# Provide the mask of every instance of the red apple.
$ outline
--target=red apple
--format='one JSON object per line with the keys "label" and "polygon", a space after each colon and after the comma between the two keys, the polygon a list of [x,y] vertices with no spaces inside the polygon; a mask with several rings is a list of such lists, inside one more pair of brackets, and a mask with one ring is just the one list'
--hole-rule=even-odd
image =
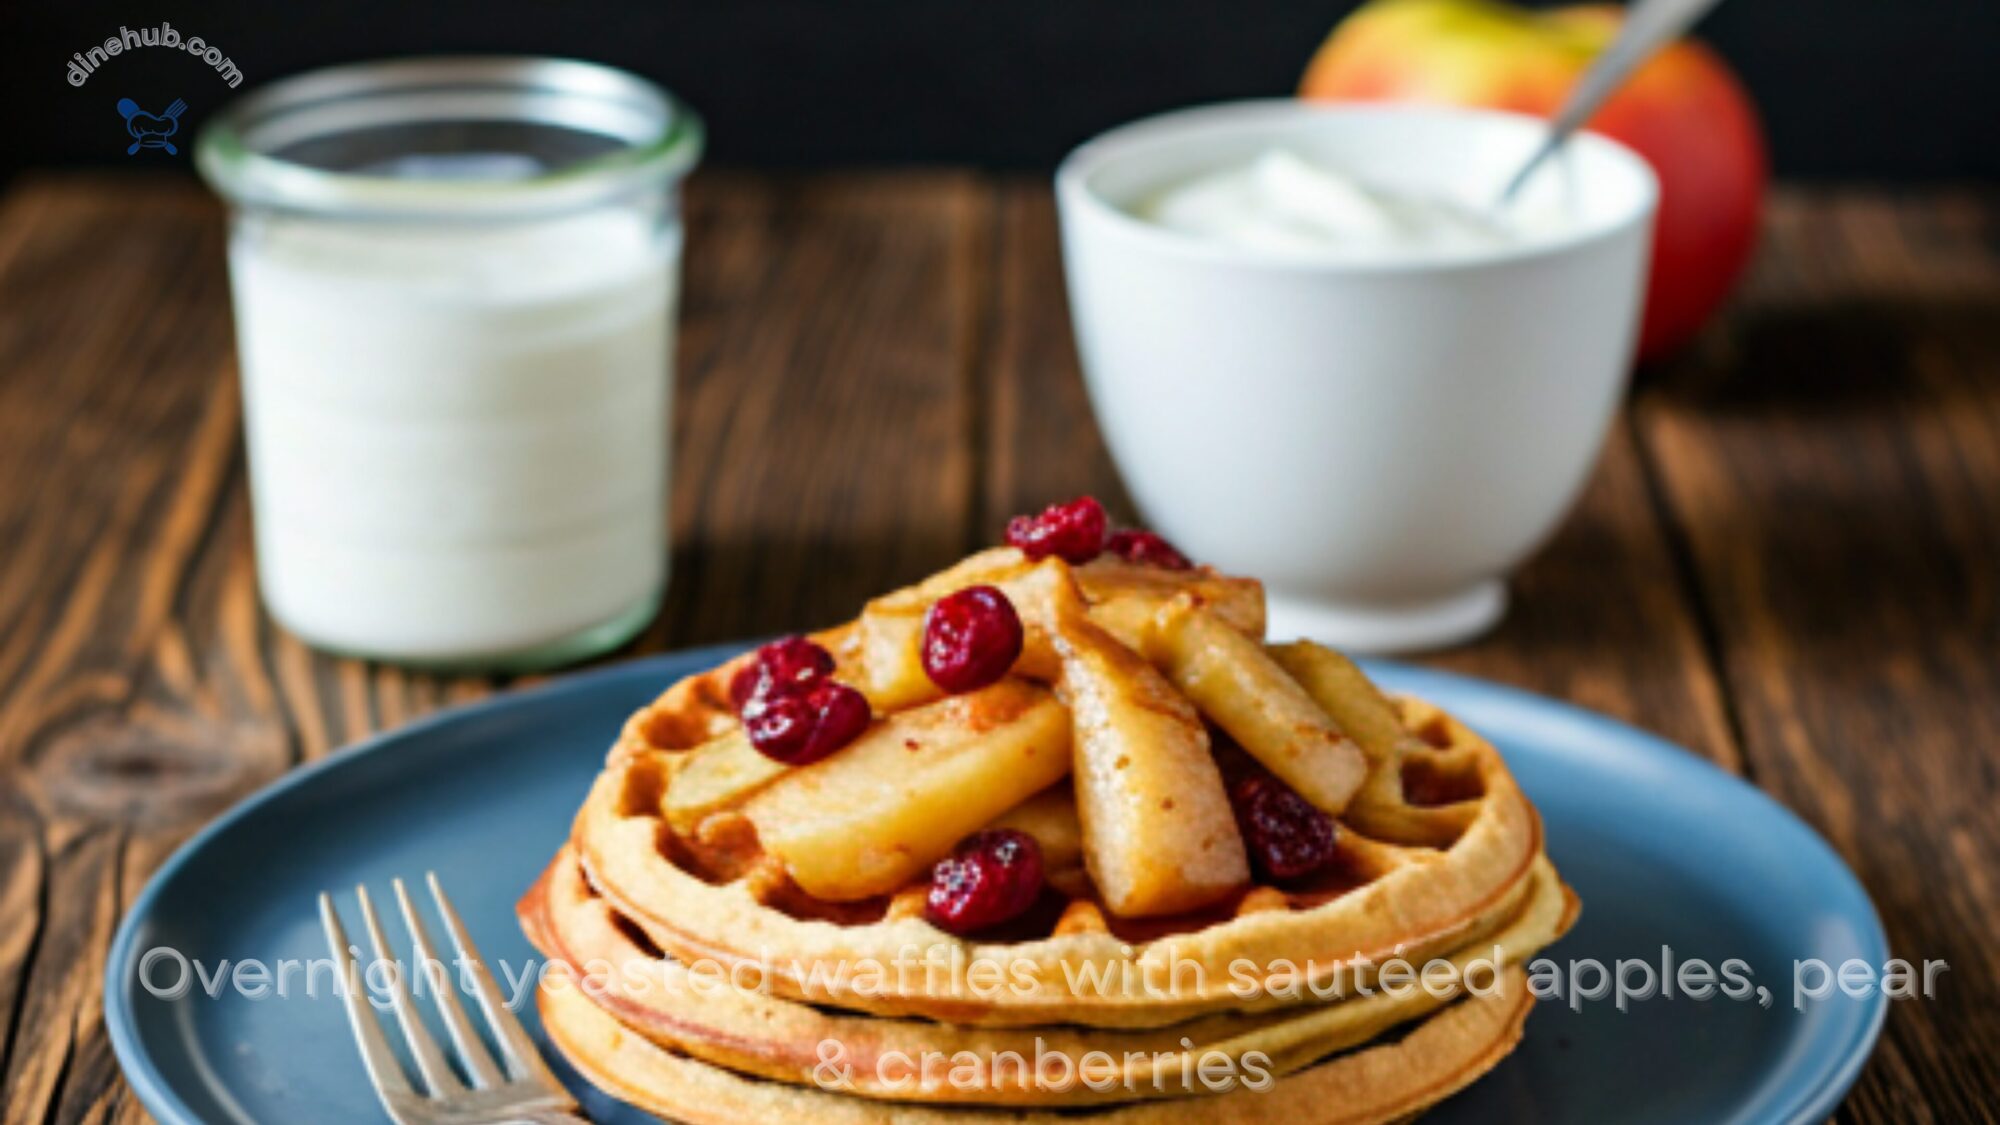
{"label": "red apple", "polygon": [[[1640,350],[1642,358],[1658,358],[1689,339],[1726,296],[1753,250],[1768,163],[1758,117],[1746,91],[1718,55],[1699,43],[1685,39],[1654,56],[1590,121],[1589,128],[1623,142],[1650,162],[1662,186]],[[1301,83],[1301,97],[1334,100],[1404,100],[1483,106],[1547,116],[1553,113],[1592,58],[1610,43],[1622,17],[1619,8],[1591,5],[1533,13],[1486,0],[1373,0],[1342,22],[1314,56]]]}

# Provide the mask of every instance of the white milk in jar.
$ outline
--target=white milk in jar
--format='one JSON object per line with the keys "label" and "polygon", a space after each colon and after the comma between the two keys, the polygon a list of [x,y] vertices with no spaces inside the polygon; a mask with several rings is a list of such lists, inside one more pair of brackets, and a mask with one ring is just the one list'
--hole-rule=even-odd
{"label": "white milk in jar", "polygon": [[285,225],[238,239],[231,256],[260,579],[268,607],[287,627],[329,648],[441,660],[520,650],[574,634],[652,604],[662,585],[666,555],[663,524],[676,236],[657,236],[640,216],[606,213],[496,230],[386,232]]}
{"label": "white milk in jar", "polygon": [[[653,616],[665,581],[670,372],[681,236],[674,187],[693,153],[646,171],[646,134],[673,127],[645,117],[648,104],[669,118],[679,110],[647,85],[615,72],[632,104],[580,107],[574,119],[545,120],[548,97],[574,65],[472,60],[434,63],[405,90],[394,79],[410,63],[344,68],[366,79],[364,101],[397,98],[383,128],[403,131],[403,144],[375,129],[342,138],[351,168],[311,167],[297,183],[258,165],[232,169],[210,144],[202,167],[237,207],[229,247],[260,586],[267,608],[286,627],[321,648],[412,663],[503,668],[561,663],[621,643]],[[281,172],[285,157],[324,164],[329,145],[311,134],[317,100],[287,114],[253,100],[241,117],[263,112]],[[431,104],[439,67],[502,67],[463,78],[471,92]],[[485,101],[511,65],[529,67],[515,100]],[[439,116],[431,129],[405,119],[429,108]],[[322,114],[346,126],[353,108]]]}

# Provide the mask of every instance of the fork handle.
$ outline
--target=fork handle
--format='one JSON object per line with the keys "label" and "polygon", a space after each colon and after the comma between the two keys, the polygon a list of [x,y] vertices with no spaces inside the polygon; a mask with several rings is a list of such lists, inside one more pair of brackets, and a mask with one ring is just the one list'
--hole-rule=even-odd
{"label": "fork handle", "polygon": [[550,1109],[532,1112],[510,1119],[523,1125],[592,1125],[589,1119],[578,1113]]}

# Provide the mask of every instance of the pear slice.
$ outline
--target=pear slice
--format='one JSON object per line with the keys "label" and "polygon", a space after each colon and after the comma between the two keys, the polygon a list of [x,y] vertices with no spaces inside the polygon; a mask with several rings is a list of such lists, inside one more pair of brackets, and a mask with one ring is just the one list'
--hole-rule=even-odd
{"label": "pear slice", "polygon": [[923,670],[920,653],[926,613],[938,599],[974,585],[993,585],[1007,595],[1028,626],[1022,657],[1015,668],[1018,674],[1047,682],[1055,678],[1057,667],[1045,633],[1038,633],[1033,624],[1038,615],[1025,603],[1044,595],[1051,582],[1067,582],[1066,564],[1055,558],[1032,564],[1015,548],[997,548],[980,553],[918,584],[871,601],[859,618],[854,653],[860,671],[856,682],[878,712],[888,713],[937,699],[943,694]]}
{"label": "pear slice", "polygon": [[939,698],[943,693],[930,681],[920,662],[920,646],[925,616],[931,604],[939,598],[970,586],[995,583],[1025,571],[1031,564],[1015,548],[994,548],[971,556],[921,582],[874,599],[866,605],[857,622],[854,652],[859,671],[856,684],[879,713],[891,712]]}
{"label": "pear slice", "polygon": [[1189,700],[1255,758],[1315,806],[1334,815],[1341,812],[1366,779],[1369,764],[1362,753],[1301,686],[1255,641],[1231,626],[1195,597],[1184,592],[1161,608],[1144,638],[1146,655]]}
{"label": "pear slice", "polygon": [[1017,830],[1036,839],[1045,869],[1051,874],[1079,868],[1083,861],[1082,829],[1072,785],[1059,783],[1036,794],[991,822],[988,828]]}
{"label": "pear slice", "polygon": [[1169,600],[1184,592],[1192,593],[1227,623],[1253,639],[1262,640],[1267,620],[1263,585],[1255,579],[1226,576],[1206,567],[1179,571],[1129,562],[1108,554],[1074,570],[1075,578],[1088,604],[1090,619],[1132,649],[1139,650],[1152,619]]}
{"label": "pear slice", "polygon": [[1176,913],[1208,905],[1245,885],[1249,875],[1246,855],[1199,713],[1144,659],[1084,617],[1078,604],[1053,636],[1063,666],[1058,691],[1072,712],[1075,729],[1075,794],[1087,867],[1106,909],[1127,918]]}
{"label": "pear slice", "polygon": [[756,751],[740,726],[673,758],[673,773],[663,801],[665,817],[673,831],[684,838],[693,836],[702,821],[714,813],[736,807],[791,768]]}
{"label": "pear slice", "polygon": [[1268,647],[1269,654],[1364,752],[1372,767],[1395,761],[1399,755],[1419,741],[1404,727],[1390,701],[1353,661],[1343,654],[1308,640]]}
{"label": "pear slice", "polygon": [[802,890],[823,900],[849,901],[892,892],[910,883],[971,833],[1065,776],[1072,766],[1070,714],[1047,689],[1010,678],[983,689],[886,716],[854,742],[819,762],[786,771],[741,806],[765,850],[778,858]]}

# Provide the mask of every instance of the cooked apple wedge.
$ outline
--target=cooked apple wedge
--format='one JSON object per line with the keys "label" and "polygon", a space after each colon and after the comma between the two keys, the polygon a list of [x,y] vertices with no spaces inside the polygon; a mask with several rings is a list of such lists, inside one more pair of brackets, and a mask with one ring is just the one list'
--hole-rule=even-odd
{"label": "cooked apple wedge", "polygon": [[1246,854],[1199,714],[1149,663],[1078,613],[1054,638],[1064,666],[1058,690],[1072,711],[1075,729],[1075,793],[1086,864],[1107,910],[1129,917],[1170,914],[1205,906],[1244,884],[1248,878]]}
{"label": "cooked apple wedge", "polygon": [[1368,765],[1364,755],[1296,681],[1256,642],[1224,621],[1197,598],[1184,592],[1160,609],[1145,637],[1146,656],[1207,716],[1264,765],[1314,805],[1330,813],[1340,813],[1366,778]]}
{"label": "cooked apple wedge", "polygon": [[1388,699],[1351,659],[1338,652],[1307,640],[1269,647],[1270,655],[1363,751],[1373,765],[1394,760],[1398,752],[1417,739],[1405,729]]}
{"label": "cooked apple wedge", "polygon": [[741,805],[748,798],[791,768],[756,751],[740,726],[674,758],[672,780],[664,797],[664,813],[671,828],[681,836],[691,836],[708,815]]}
{"label": "cooked apple wedge", "polygon": [[1262,584],[1254,579],[1229,577],[1206,567],[1179,571],[1128,562],[1107,554],[1073,571],[1088,604],[1091,620],[1133,649],[1139,649],[1153,616],[1171,599],[1184,592],[1192,592],[1215,614],[1247,636],[1261,640],[1265,630],[1265,602]]}
{"label": "cooked apple wedge", "polygon": [[929,680],[922,667],[919,652],[925,612],[936,599],[971,585],[990,583],[1020,572],[1029,565],[1017,549],[996,548],[974,555],[920,582],[870,601],[858,620],[852,653],[860,672],[855,682],[878,712],[891,712],[938,698],[942,692]]}
{"label": "cooked apple wedge", "polygon": [[1396,842],[1437,846],[1454,841],[1463,831],[1474,806],[1414,806],[1405,798],[1402,762],[1425,749],[1420,739],[1405,728],[1392,704],[1353,662],[1344,655],[1307,641],[1271,647],[1271,654],[1357,743],[1369,760],[1371,775],[1345,811],[1344,821],[1370,836]]}
{"label": "cooked apple wedge", "polygon": [[1023,623],[1024,637],[1022,652],[1015,665],[1016,674],[1037,682],[1053,684],[1060,678],[1063,662],[1056,648],[1056,638],[1066,622],[1082,614],[1083,601],[1070,565],[1054,557],[1042,560],[1018,574],[994,584],[1009,597]]}
{"label": "cooked apple wedge", "polygon": [[860,671],[855,682],[878,712],[893,712],[940,697],[942,693],[924,672],[919,658],[925,605],[914,610],[880,609],[872,603],[859,618],[853,658]]}
{"label": "cooked apple wedge", "polygon": [[1083,862],[1082,832],[1073,786],[1059,783],[1035,795],[991,822],[987,827],[1018,830],[1034,837],[1040,848],[1045,870],[1052,873],[1078,868]]}
{"label": "cooked apple wedge", "polygon": [[826,759],[785,773],[749,799],[741,810],[756,828],[762,846],[781,861],[795,882],[808,894],[831,901],[848,901],[890,892],[908,884],[967,835],[1063,777],[1071,768],[1069,713],[1048,690],[1012,678],[978,691],[893,714],[875,723],[860,738]]}
{"label": "cooked apple wedge", "polygon": [[1052,681],[1057,666],[1046,635],[1034,628],[1038,614],[1031,603],[1046,598],[1051,585],[1068,582],[1066,564],[1054,558],[1031,564],[1013,547],[985,551],[916,585],[876,599],[865,608],[859,620],[854,649],[858,685],[878,712],[893,712],[938,698],[942,693],[923,670],[920,653],[926,613],[937,599],[973,585],[992,584],[1007,594],[1028,627],[1018,671],[1033,678]]}

